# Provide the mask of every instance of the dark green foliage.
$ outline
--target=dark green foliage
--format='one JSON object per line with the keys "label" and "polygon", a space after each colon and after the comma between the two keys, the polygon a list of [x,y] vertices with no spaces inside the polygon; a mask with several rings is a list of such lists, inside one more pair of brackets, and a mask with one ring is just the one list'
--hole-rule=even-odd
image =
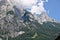
{"label": "dark green foliage", "polygon": [[[60,30],[60,28],[59,28],[60,26],[58,26],[59,24],[56,23],[48,22],[47,23],[43,23],[43,25],[40,24],[36,22],[32,22],[28,24],[26,28],[23,28],[25,32],[26,31],[26,33],[22,35],[20,35],[17,37],[16,38],[11,38],[9,40],[55,40],[56,37],[56,35],[55,35],[57,32],[60,32],[58,30]],[[36,38],[32,38],[34,34],[37,33],[37,37]],[[54,26],[52,25],[53,24],[57,26]],[[30,29],[27,28],[30,27]],[[34,24],[34,25],[33,24]],[[56,24],[57,24],[57,25]],[[35,26],[34,25],[35,25]],[[28,30],[27,29],[28,29]],[[31,30],[30,30],[31,29]],[[27,30],[27,31],[26,30]]]}

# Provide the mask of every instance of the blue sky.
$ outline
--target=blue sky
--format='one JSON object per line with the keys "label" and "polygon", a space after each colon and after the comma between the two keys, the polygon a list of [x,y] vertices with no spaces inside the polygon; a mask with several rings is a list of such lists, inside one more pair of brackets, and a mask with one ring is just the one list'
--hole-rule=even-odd
{"label": "blue sky", "polygon": [[60,21],[60,0],[48,0],[47,4],[46,2],[45,4],[46,5],[44,5],[46,10],[50,10],[49,11],[48,15],[53,18],[57,20],[58,21]]}

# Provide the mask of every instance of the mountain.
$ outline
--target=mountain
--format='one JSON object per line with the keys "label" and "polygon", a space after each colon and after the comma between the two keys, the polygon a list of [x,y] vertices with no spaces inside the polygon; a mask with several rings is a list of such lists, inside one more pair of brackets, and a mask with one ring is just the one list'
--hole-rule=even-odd
{"label": "mountain", "polygon": [[[25,25],[27,26],[21,29],[22,30],[26,32],[22,35],[20,35],[14,38],[8,38],[11,40],[15,40],[13,39],[18,40],[20,39],[21,40],[55,40],[60,33],[59,34],[60,28],[60,24],[57,25],[57,23],[47,22],[48,23],[43,23],[43,25],[40,24],[36,22],[30,22],[32,23]],[[54,27],[54,25],[55,25],[55,26]]]}
{"label": "mountain", "polygon": [[[46,13],[46,12],[42,12],[40,15],[33,14],[32,13],[28,11],[26,9],[22,11],[21,9],[18,9],[15,5],[11,5],[11,3],[8,2],[7,0],[5,1],[4,0],[0,1],[1,4],[0,4],[0,38],[2,38],[3,40],[55,40],[60,35],[60,23],[56,22],[53,18],[49,17]],[[4,7],[2,8],[2,6]],[[5,2],[5,3],[4,3]],[[3,3],[4,3],[4,4]],[[4,5],[4,6],[3,5]]]}
{"label": "mountain", "polygon": [[36,20],[41,24],[43,24],[43,22],[48,22],[48,21],[52,22],[56,22],[53,18],[49,17],[46,12],[42,12],[39,16],[39,13],[36,17],[36,13],[34,17],[36,18],[34,19]]}

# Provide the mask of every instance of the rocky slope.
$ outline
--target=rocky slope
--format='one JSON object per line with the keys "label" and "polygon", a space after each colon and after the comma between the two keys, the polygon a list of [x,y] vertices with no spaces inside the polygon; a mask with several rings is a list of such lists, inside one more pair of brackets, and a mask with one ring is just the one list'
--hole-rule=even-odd
{"label": "rocky slope", "polygon": [[4,0],[2,0],[1,2],[0,0],[1,5],[0,3],[0,35],[3,39],[4,40],[6,37],[6,40],[55,40],[58,35],[60,35],[60,23],[58,23],[53,19],[50,17],[44,12],[41,12],[43,13],[39,15],[33,14],[32,15],[29,11],[25,10],[22,11],[15,6],[10,4],[8,1]]}

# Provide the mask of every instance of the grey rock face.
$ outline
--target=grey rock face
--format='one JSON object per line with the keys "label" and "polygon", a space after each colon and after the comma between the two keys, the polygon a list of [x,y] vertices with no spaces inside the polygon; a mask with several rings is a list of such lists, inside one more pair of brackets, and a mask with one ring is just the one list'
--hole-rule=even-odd
{"label": "grey rock face", "polygon": [[[14,38],[20,35],[22,35],[22,40],[24,40],[27,39],[28,36],[28,39],[39,40],[42,39],[43,40],[43,39],[45,40],[48,39],[48,40],[51,40],[52,39],[52,40],[55,39],[55,37],[60,30],[60,23],[55,23],[55,20],[48,16],[45,12],[42,12],[38,17],[37,15],[33,14],[30,13],[31,13],[25,10],[24,10],[23,11],[19,9],[15,6],[14,5],[10,5],[9,2],[7,0],[2,0],[2,1],[0,1],[1,4],[0,4],[0,30],[1,32],[0,33],[1,35],[4,35],[5,37],[10,36],[10,37]],[[21,36],[17,38],[21,38]],[[23,33],[25,33],[24,35]],[[7,36],[5,36],[6,34]],[[41,25],[41,24],[43,24]],[[41,37],[43,37],[41,38]],[[52,38],[52,37],[54,37]],[[1,31],[2,30],[2,31]],[[2,33],[3,33],[3,34]],[[22,34],[23,34],[23,35]],[[36,39],[37,38],[37,39]],[[16,40],[17,40],[17,39]]]}

